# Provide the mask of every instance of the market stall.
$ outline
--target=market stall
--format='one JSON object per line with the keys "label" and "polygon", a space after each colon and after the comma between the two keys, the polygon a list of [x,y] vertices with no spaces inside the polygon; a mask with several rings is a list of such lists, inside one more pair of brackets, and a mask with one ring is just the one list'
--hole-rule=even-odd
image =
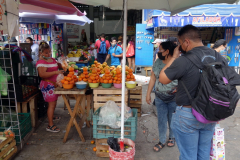
{"label": "market stall", "polygon": [[227,42],[227,47],[225,51],[222,55],[229,61],[229,66],[239,66],[239,47],[238,43],[239,35],[238,33],[240,24],[239,21],[240,9],[239,5],[226,5],[222,4],[220,5],[203,5],[191,8],[172,16],[171,17],[170,12],[168,12],[157,10],[144,10],[144,20],[147,21],[146,28],[147,30],[154,31],[154,38],[166,39],[170,37],[177,37],[177,33],[179,29],[185,25],[190,24],[194,25],[200,29],[204,45],[207,45],[214,42],[219,39],[225,39]]}

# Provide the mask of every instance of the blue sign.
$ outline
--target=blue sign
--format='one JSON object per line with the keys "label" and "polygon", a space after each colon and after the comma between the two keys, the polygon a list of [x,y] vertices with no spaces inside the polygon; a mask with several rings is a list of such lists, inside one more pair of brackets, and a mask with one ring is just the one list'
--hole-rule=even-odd
{"label": "blue sign", "polygon": [[146,30],[146,28],[147,24],[136,24],[136,32],[135,49],[135,65],[140,66],[152,66],[153,64],[153,48],[154,48],[152,43],[154,40],[154,29],[148,30]]}
{"label": "blue sign", "polygon": [[240,17],[235,17],[231,16],[225,17],[215,16],[217,17],[207,16],[165,16],[160,16],[158,17],[153,17],[152,21],[153,23],[153,27],[182,27],[186,25],[191,24],[197,27],[236,27],[240,26]]}

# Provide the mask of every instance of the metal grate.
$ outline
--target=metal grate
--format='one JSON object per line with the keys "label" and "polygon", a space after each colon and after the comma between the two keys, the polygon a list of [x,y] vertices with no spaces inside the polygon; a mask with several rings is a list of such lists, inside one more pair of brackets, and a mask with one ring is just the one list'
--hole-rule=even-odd
{"label": "metal grate", "polygon": [[[1,74],[1,78],[5,78],[10,77],[12,78],[8,82],[4,82],[0,81],[0,85],[5,86],[0,88],[0,132],[9,129],[13,130],[13,127],[15,131],[17,130],[18,132],[15,132],[15,137],[19,139],[21,143],[21,139],[20,126],[17,108],[17,104],[15,86],[14,78],[18,78],[13,76],[13,72],[12,55],[11,50],[9,45],[9,49],[3,50],[0,51],[0,66],[3,71],[7,73],[8,74],[2,75]],[[9,93],[13,93],[14,97],[10,97]],[[2,46],[6,43],[0,43],[0,46]],[[9,85],[14,86],[10,88],[9,90]],[[3,94],[3,92],[7,93],[7,95]],[[9,54],[9,56],[5,56]]]}

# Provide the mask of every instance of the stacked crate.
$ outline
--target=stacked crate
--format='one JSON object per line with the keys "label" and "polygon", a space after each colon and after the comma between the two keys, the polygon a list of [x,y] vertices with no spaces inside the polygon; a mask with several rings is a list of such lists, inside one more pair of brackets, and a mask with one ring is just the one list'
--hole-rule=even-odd
{"label": "stacked crate", "polygon": [[128,89],[128,106],[132,108],[138,109],[138,117],[142,116],[141,115],[142,99],[142,86],[137,86],[136,88],[132,89]]}

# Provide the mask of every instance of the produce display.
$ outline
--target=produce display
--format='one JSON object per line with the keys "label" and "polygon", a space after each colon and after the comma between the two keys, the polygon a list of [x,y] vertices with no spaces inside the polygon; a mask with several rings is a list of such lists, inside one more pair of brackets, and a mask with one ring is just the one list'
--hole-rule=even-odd
{"label": "produce display", "polygon": [[74,68],[73,67],[69,67],[68,71],[69,69],[69,74],[66,76],[63,77],[65,78],[61,80],[62,85],[63,83],[63,88],[68,89],[70,89],[74,87],[76,81],[77,83],[78,80],[76,75],[74,75]]}
{"label": "produce display", "polygon": [[89,60],[91,57],[90,53],[81,49],[77,49],[76,51],[72,51],[66,56],[68,57],[70,61],[82,61]]}

